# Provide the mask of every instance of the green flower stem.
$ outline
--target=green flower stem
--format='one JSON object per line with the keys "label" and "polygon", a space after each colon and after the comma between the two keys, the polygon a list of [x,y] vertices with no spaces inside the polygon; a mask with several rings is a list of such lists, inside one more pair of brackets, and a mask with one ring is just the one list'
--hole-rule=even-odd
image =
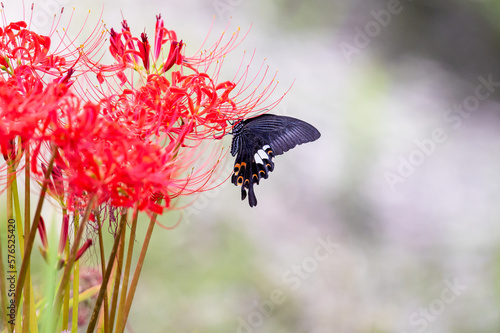
{"label": "green flower stem", "polygon": [[142,268],[147,250],[155,224],[156,224],[156,218],[158,214],[153,214],[149,224],[148,228],[141,251],[139,257],[134,274],[126,300],[123,320],[121,323],[121,330],[116,332],[123,332],[127,321],[131,306],[135,293]]}
{"label": "green flower stem", "polygon": [[[32,318],[36,316],[34,305],[34,299],[32,296],[32,288],[31,281],[30,264],[28,264],[27,271],[28,279],[28,283],[24,283],[24,290],[23,292],[25,296],[23,300],[23,318],[24,320],[22,329],[22,333],[28,333],[31,325],[31,332],[38,332],[36,322],[31,321]],[[24,221],[30,221],[30,153],[30,149],[28,144],[25,150],[25,187],[24,192],[25,196],[24,209]],[[30,224],[25,222],[24,227],[24,231],[23,240],[30,232]],[[25,252],[27,244],[25,243],[23,248],[23,252]],[[33,308],[31,305],[33,302]]]}
{"label": "green flower stem", "polygon": [[41,290],[43,294],[43,307],[40,308],[39,316],[41,323],[42,333],[49,333],[56,332],[54,322],[57,322],[57,318],[58,314],[54,306],[55,299],[58,282],[58,273],[59,271],[57,267],[57,251],[50,251],[50,244],[55,243],[52,232],[48,240],[49,248],[47,255],[47,264],[45,267],[43,276],[44,282],[44,288]]}
{"label": "green flower stem", "polygon": [[113,295],[111,304],[110,321],[110,332],[113,332],[114,320],[116,312],[119,294],[120,288],[120,282],[122,274],[123,261],[124,257],[125,241],[126,232],[122,232],[119,248],[118,255],[115,266],[115,280],[113,286]]}
{"label": "green flower stem", "polygon": [[[106,266],[104,250],[104,244],[103,240],[101,222],[100,216],[98,213],[96,216],[99,228],[98,226],[99,247],[100,251],[101,263],[102,276],[106,275],[105,274]],[[108,302],[107,297],[108,293],[106,292],[104,295],[104,333],[106,333],[110,332],[109,329],[109,315]]]}
{"label": "green flower stem", "polygon": [[[127,252],[127,258],[125,268],[123,275],[123,280],[121,288],[120,300],[118,310],[117,323],[123,323],[123,319],[125,306],[126,297],[127,297],[128,284],[131,266],[136,232],[138,216],[138,212],[139,211],[135,210],[130,233]],[[117,329],[121,328],[121,324],[117,324]]]}
{"label": "green flower stem", "polygon": [[121,216],[121,217],[115,237],[115,239],[112,250],[110,254],[105,274],[103,277],[103,279],[92,315],[87,329],[87,333],[93,333],[96,325],[103,299],[104,299],[104,295],[107,290],[107,286],[111,273],[113,267],[114,259],[117,253],[118,245],[120,243],[121,233],[125,228],[127,217],[126,213]]}
{"label": "green flower stem", "polygon": [[[91,211],[97,196],[93,196],[90,200],[86,209],[82,220],[76,234],[70,254],[69,258],[65,265],[63,275],[56,297],[54,305],[54,319],[51,323],[51,326],[49,332],[54,332],[55,326],[59,318],[63,298],[66,286],[68,284],[70,277],[72,268],[73,268],[78,250],[85,228],[87,222]],[[73,318],[73,320],[77,320],[77,318]],[[78,280],[76,278],[74,282]]]}
{"label": "green flower stem", "polygon": [[[12,176],[12,168],[9,162],[9,166],[7,170],[7,176],[8,181],[6,195],[7,193],[6,212],[7,218],[7,222],[14,217],[13,214],[12,191],[12,182],[9,180]],[[1,270],[1,274],[0,278],[3,280],[0,282],[2,285],[1,298],[2,296],[2,309],[6,309],[8,302],[6,291],[6,286],[4,283],[6,280],[4,274],[4,268],[2,264]],[[14,331],[14,325],[10,324],[7,319],[8,311],[5,311],[5,316],[3,316],[4,325],[10,333]],[[3,260],[3,255],[0,259]],[[17,305],[15,309],[17,312]],[[16,268],[13,269],[16,270]]]}
{"label": "green flower stem", "polygon": [[65,289],[63,305],[63,317],[62,326],[63,330],[68,328],[69,324],[69,312],[70,288],[70,284],[67,284],[66,288]]}
{"label": "green flower stem", "polygon": [[[78,333],[78,322],[79,300],[79,292],[80,294],[79,287],[79,263],[78,261],[74,264],[73,281],[73,300],[72,305],[73,303],[72,312],[72,327],[71,331],[74,333]],[[75,240],[78,234],[78,230],[80,227],[79,218],[79,214],[75,214],[74,225],[74,234]],[[69,263],[69,255],[67,261]],[[76,246],[80,243],[75,243]],[[68,286],[69,288],[69,283]]]}
{"label": "green flower stem", "polygon": [[[3,247],[1,241],[1,236],[0,238],[0,275],[1,303],[2,309],[6,309],[7,307],[7,301],[6,286],[5,282],[6,280],[4,272],[3,258],[2,249]],[[7,311],[4,311],[5,314],[1,316],[2,318],[2,326],[8,330],[11,333],[13,332],[13,328],[9,323],[8,325],[7,315]]]}
{"label": "green flower stem", "polygon": [[16,287],[16,296],[15,300],[16,312],[18,309],[18,304],[19,306],[26,275],[30,260],[32,250],[40,219],[41,212],[43,204],[47,190],[47,184],[51,174],[55,157],[57,153],[57,147],[53,147],[53,151],[49,161],[47,169],[45,174],[40,196],[30,232],[22,262],[21,268],[20,270]]}
{"label": "green flower stem", "polygon": [[[19,247],[21,254],[21,258],[24,254],[25,250],[24,237],[25,239],[23,224],[23,220],[21,214],[21,209],[19,199],[18,187],[17,183],[16,170],[14,164],[12,167],[11,174],[13,177],[11,185],[12,191],[12,198],[14,206],[15,214],[16,219],[15,219],[17,234],[19,242]],[[22,324],[23,316],[19,318],[16,317],[16,332],[19,332],[23,330],[23,327],[27,327],[24,330],[28,331],[29,323]],[[28,293],[27,298],[25,292],[23,299],[23,303],[28,303],[30,298]],[[23,288],[26,289],[26,286],[29,285],[29,277],[27,282],[26,280]],[[27,312],[26,311],[23,306],[23,313]]]}
{"label": "green flower stem", "polygon": [[[70,285],[68,284],[65,289],[64,299],[63,304],[63,315],[62,326],[63,330],[69,329],[68,328],[69,323],[70,293]],[[69,257],[69,239],[67,239],[66,242],[64,249],[66,263]],[[62,214],[63,218],[67,215],[67,209],[63,208]]]}
{"label": "green flower stem", "polygon": [[[2,309],[7,309],[7,303],[8,303],[6,291],[6,280],[4,272],[5,272],[3,262],[3,258],[2,250],[3,246],[1,242],[1,236],[0,239],[0,285],[1,305]],[[6,310],[2,316],[2,326],[7,329],[9,333],[13,333],[13,328],[8,322],[7,316],[8,314]]]}

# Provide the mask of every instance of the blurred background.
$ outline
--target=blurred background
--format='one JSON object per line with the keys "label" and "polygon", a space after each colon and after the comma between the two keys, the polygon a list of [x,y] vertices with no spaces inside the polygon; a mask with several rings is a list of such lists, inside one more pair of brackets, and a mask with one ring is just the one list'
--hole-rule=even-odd
{"label": "blurred background", "polygon": [[[500,192],[500,4],[495,1],[452,0],[430,1],[390,0],[352,1],[242,0],[170,1],[145,0],[101,1],[48,0],[35,2],[34,23],[49,30],[52,17],[64,6],[76,34],[91,9],[85,30],[91,31],[101,18],[108,27],[118,28],[125,17],[135,35],[145,30],[153,37],[155,15],[161,13],[167,27],[187,43],[186,55],[194,53],[210,31],[209,41],[214,42],[224,30],[229,35],[240,26],[242,34],[251,29],[241,45],[226,57],[221,79],[232,79],[245,51],[255,53],[251,66],[258,70],[264,60],[272,74],[279,69],[276,100],[292,85],[292,89],[272,112],[300,118],[316,126],[322,134],[321,140],[297,147],[276,160],[276,170],[256,188],[258,207],[252,208],[240,200],[240,190],[228,182],[214,190],[198,196],[191,207],[162,216],[161,223],[172,226],[181,218],[181,224],[172,230],[155,229],[129,323],[130,332],[296,332],[319,333],[358,332],[500,332],[500,206],[497,202]],[[18,0],[4,0],[6,16],[12,21],[19,20],[23,9]],[[222,179],[229,174],[234,159],[228,157]],[[144,237],[137,236],[137,253]],[[97,265],[97,254],[87,262]]]}

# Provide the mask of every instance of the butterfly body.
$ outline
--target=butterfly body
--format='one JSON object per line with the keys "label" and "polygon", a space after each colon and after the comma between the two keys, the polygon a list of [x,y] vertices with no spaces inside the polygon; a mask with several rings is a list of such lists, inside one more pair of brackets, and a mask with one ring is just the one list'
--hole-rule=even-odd
{"label": "butterfly body", "polygon": [[319,131],[311,125],[305,122],[295,118],[284,116],[280,116],[269,114],[265,114],[252,118],[243,120],[239,122],[234,126],[232,131],[233,135],[231,150],[231,154],[236,157],[232,179],[232,183],[237,186],[241,186],[241,191],[242,201],[247,197],[247,189],[250,207],[257,206],[257,201],[253,187],[254,184],[258,184],[261,178],[267,179],[270,173],[274,168],[274,163],[273,158],[278,155],[282,154],[300,144],[317,140],[320,136]]}

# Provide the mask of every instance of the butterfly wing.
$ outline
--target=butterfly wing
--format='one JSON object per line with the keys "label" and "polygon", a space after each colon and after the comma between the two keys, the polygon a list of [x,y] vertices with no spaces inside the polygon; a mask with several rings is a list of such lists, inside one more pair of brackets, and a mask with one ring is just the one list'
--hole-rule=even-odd
{"label": "butterfly wing", "polygon": [[257,200],[254,192],[253,185],[258,184],[261,178],[267,179],[269,174],[274,168],[273,156],[282,154],[300,144],[317,140],[320,136],[319,131],[311,125],[305,122],[295,118],[284,116],[280,116],[269,114],[265,114],[254,118],[247,119],[235,125],[233,129],[234,135],[231,150],[232,156],[237,154],[232,179],[233,184],[237,186],[241,186],[242,200],[247,196],[246,190],[248,189],[249,204],[252,207],[257,205]]}
{"label": "butterfly wing", "polygon": [[301,120],[286,116],[278,116],[270,114],[266,114],[250,119],[249,126],[243,127],[243,131],[248,135],[254,135],[262,137],[263,143],[268,145],[272,148],[273,156],[280,155],[298,145],[317,140],[320,136],[320,132],[313,126]]}
{"label": "butterfly wing", "polygon": [[268,179],[268,173],[272,171],[274,167],[273,156],[269,145],[259,146],[253,138],[248,138],[248,140],[242,138],[242,146],[236,158],[234,168],[234,172],[232,176],[232,183],[237,186],[241,186],[241,191],[242,201],[246,198],[247,194],[246,190],[248,189],[249,204],[252,207],[257,205],[257,200],[254,192],[253,185],[256,184],[258,185],[261,178]]}

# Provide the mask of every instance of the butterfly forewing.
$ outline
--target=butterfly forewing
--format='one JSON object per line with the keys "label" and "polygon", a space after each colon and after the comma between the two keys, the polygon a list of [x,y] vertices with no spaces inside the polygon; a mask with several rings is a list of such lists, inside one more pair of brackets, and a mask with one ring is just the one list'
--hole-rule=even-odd
{"label": "butterfly forewing", "polygon": [[253,207],[258,203],[254,193],[253,185],[258,183],[261,178],[268,179],[269,172],[273,171],[274,167],[273,157],[282,154],[300,144],[317,140],[320,136],[319,131],[311,125],[298,119],[290,117],[266,114],[253,118],[244,120],[236,124],[233,128],[233,137],[231,150],[231,154],[236,157],[234,172],[232,179],[233,184],[242,187],[242,200],[246,199],[246,189],[248,189],[249,204]]}

